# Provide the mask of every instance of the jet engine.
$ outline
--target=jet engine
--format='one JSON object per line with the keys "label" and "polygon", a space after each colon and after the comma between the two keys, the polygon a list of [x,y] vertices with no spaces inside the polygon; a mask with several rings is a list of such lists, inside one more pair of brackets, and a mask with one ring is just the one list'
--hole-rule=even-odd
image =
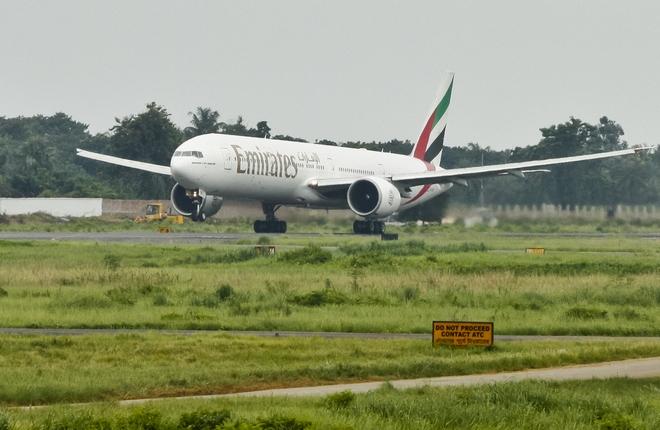
{"label": "jet engine", "polygon": [[376,177],[370,177],[355,181],[350,186],[347,193],[347,199],[350,209],[358,215],[365,217],[378,219],[387,217],[395,212],[399,209],[401,202],[401,196],[399,191],[393,184],[382,178]]}
{"label": "jet engine", "polygon": [[203,190],[199,190],[195,193],[190,192],[177,183],[172,189],[171,194],[171,199],[172,205],[177,212],[184,216],[192,218],[195,221],[202,221],[218,212],[222,208],[223,201],[222,197],[206,194]]}

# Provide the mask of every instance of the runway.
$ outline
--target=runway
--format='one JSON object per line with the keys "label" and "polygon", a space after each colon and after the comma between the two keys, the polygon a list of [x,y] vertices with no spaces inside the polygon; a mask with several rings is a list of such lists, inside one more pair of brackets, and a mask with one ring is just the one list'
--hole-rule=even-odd
{"label": "runway", "polygon": [[[337,332],[289,331],[251,331],[229,330],[184,330],[164,329],[160,330],[152,329],[127,329],[101,328],[97,329],[85,328],[28,328],[20,327],[14,328],[6,327],[0,329],[0,334],[13,335],[77,336],[94,335],[141,334],[155,333],[159,334],[189,336],[196,335],[211,335],[215,334],[237,336],[276,337],[320,338],[333,339],[343,338],[352,339],[395,339],[426,340],[431,341],[431,333],[393,333]],[[640,340],[653,340],[660,341],[660,337],[579,336],[571,335],[495,335],[494,341],[577,341],[582,342],[605,341]]]}
{"label": "runway", "polygon": [[[201,232],[182,232],[160,233],[156,231],[136,231],[98,232],[0,232],[0,240],[28,240],[51,241],[85,241],[131,243],[187,243],[191,244],[200,243],[231,243],[246,239],[254,239],[260,236],[280,236],[276,234],[258,234],[249,232],[227,233]],[[632,233],[520,233],[497,232],[499,233],[483,233],[488,236],[499,237],[556,237],[579,238],[593,238],[624,237],[651,240],[660,240],[660,232]],[[285,233],[286,237],[309,238],[324,236],[345,236],[354,234],[348,231],[344,233],[317,233],[313,232]]]}
{"label": "runway", "polygon": [[[229,243],[236,242],[242,239],[255,239],[261,236],[279,236],[275,234],[259,234],[246,232],[242,233],[180,232],[160,233],[156,231],[125,231],[123,232],[0,232],[0,240],[27,240],[50,241],[85,241],[131,243],[204,243]],[[287,237],[313,238],[321,236],[321,233],[286,233]],[[350,233],[340,233],[337,235],[346,235]]]}
{"label": "runway", "polygon": [[[28,240],[51,241],[87,241],[108,242],[141,243],[198,243],[221,242],[235,242],[241,239],[258,237],[255,233],[164,233],[144,231],[127,231],[123,232],[0,232],[0,240]],[[318,234],[310,234],[306,236],[318,236]]]}

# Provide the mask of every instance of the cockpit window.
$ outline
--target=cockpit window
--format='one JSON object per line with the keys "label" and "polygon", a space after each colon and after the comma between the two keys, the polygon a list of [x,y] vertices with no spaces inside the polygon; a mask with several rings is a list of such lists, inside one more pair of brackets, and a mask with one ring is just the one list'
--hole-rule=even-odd
{"label": "cockpit window", "polygon": [[203,158],[203,154],[199,151],[176,151],[174,154],[175,157],[181,156],[182,157],[188,157]]}

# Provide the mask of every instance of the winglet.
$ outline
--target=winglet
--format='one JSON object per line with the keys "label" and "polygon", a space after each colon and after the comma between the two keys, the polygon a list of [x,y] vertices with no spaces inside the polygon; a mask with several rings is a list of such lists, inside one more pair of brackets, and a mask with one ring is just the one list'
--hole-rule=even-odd
{"label": "winglet", "polygon": [[643,151],[649,151],[656,148],[652,146],[638,146],[636,147],[632,147],[632,149],[636,152],[634,153],[639,153]]}

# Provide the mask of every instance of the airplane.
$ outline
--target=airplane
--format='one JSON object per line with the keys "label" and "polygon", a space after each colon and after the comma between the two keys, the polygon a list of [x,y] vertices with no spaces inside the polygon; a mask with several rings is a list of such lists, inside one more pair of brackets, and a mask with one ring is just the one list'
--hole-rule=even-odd
{"label": "airplane", "polygon": [[254,221],[254,232],[259,233],[286,233],[287,223],[276,218],[276,211],[283,205],[324,209],[349,209],[361,218],[352,225],[355,234],[380,234],[384,232],[384,220],[395,213],[412,208],[448,191],[454,185],[468,186],[468,180],[492,176],[509,175],[524,178],[526,174],[549,172],[548,166],[636,154],[649,148],[635,148],[584,155],[464,168],[444,169],[439,166],[443,150],[447,119],[455,75],[449,72],[437,94],[418,139],[409,155],[405,155],[315,144],[219,134],[205,134],[191,138],[177,147],[168,166],[159,165],[77,149],[77,155],[94,160],[172,177],[176,182],[170,193],[172,205],[177,212],[195,221],[202,222],[219,211],[225,198],[251,199],[261,201],[265,219]]}

